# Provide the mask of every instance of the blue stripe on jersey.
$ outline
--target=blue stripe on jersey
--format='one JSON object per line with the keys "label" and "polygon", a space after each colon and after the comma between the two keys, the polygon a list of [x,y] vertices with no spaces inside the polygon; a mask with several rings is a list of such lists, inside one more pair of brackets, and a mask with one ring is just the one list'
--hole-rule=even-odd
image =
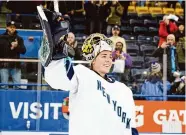
{"label": "blue stripe on jersey", "polygon": [[139,135],[138,130],[135,128],[131,128],[132,130],[132,135]]}
{"label": "blue stripe on jersey", "polygon": [[67,77],[71,80],[74,74],[74,70],[71,62],[71,59],[67,57],[65,60],[66,63],[65,64],[66,69],[67,73]]}

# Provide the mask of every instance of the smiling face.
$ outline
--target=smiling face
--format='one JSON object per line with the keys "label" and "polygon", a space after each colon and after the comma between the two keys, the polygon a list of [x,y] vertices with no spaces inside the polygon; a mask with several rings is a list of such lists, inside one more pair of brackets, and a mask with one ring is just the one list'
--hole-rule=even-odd
{"label": "smiling face", "polygon": [[109,73],[110,69],[112,65],[112,52],[110,51],[103,51],[93,60],[92,64],[93,70],[97,72],[98,73],[103,77],[105,76],[105,74]]}

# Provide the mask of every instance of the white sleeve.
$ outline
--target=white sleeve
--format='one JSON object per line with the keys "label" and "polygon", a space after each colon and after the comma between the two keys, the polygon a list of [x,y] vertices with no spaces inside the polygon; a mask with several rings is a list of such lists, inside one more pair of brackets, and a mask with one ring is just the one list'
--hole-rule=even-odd
{"label": "white sleeve", "polygon": [[64,58],[64,59],[52,61],[46,68],[45,66],[45,72],[44,74],[45,80],[52,88],[57,89],[74,92],[77,92],[78,84],[78,79],[76,75],[73,67],[70,60],[68,58]]}

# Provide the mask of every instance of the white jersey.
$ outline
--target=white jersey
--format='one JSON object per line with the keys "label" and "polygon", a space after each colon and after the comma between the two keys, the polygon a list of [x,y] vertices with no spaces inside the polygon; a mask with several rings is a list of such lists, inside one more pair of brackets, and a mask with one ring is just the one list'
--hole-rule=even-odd
{"label": "white jersey", "polygon": [[78,65],[73,67],[70,65],[69,60],[63,59],[62,60],[52,61],[47,68],[45,66],[45,79],[48,84],[52,87],[56,89],[66,90],[70,90],[70,95],[69,100],[70,98],[69,109],[70,113],[69,124],[69,135],[132,135],[131,128],[135,128],[135,106],[132,93],[130,89],[125,85],[117,81],[113,82],[110,82],[106,80],[93,71],[86,67],[82,65]]}

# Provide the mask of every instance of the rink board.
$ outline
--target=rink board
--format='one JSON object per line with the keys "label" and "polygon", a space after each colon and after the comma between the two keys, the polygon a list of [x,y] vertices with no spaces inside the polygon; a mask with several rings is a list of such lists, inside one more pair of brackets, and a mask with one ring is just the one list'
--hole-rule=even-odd
{"label": "rink board", "polygon": [[[0,131],[0,135],[68,135],[68,133],[60,132],[14,132],[2,131],[1,133]],[[140,135],[185,135],[183,134],[178,133],[174,133],[170,134],[172,133],[166,133],[164,134],[160,133],[162,134],[158,133],[140,133]]]}
{"label": "rink board", "polygon": [[[27,123],[30,122],[30,126],[29,130],[35,132],[33,131],[54,132],[63,132],[68,133],[68,119],[67,114],[62,113],[63,101],[68,96],[68,92],[64,91],[39,91],[40,93],[38,94],[38,91],[32,90],[0,90],[0,131],[27,131]],[[158,133],[162,132],[162,120],[171,120],[177,118],[182,124],[176,126],[168,123],[166,132],[167,131],[171,133],[175,132],[180,133],[185,133],[186,125],[186,112],[184,102],[174,101],[173,102],[167,101],[168,102],[160,101],[135,101],[136,107],[136,111],[138,115],[136,116],[137,122],[137,127],[139,132],[143,133],[145,132]],[[40,96],[40,101],[36,100],[39,94]]]}

